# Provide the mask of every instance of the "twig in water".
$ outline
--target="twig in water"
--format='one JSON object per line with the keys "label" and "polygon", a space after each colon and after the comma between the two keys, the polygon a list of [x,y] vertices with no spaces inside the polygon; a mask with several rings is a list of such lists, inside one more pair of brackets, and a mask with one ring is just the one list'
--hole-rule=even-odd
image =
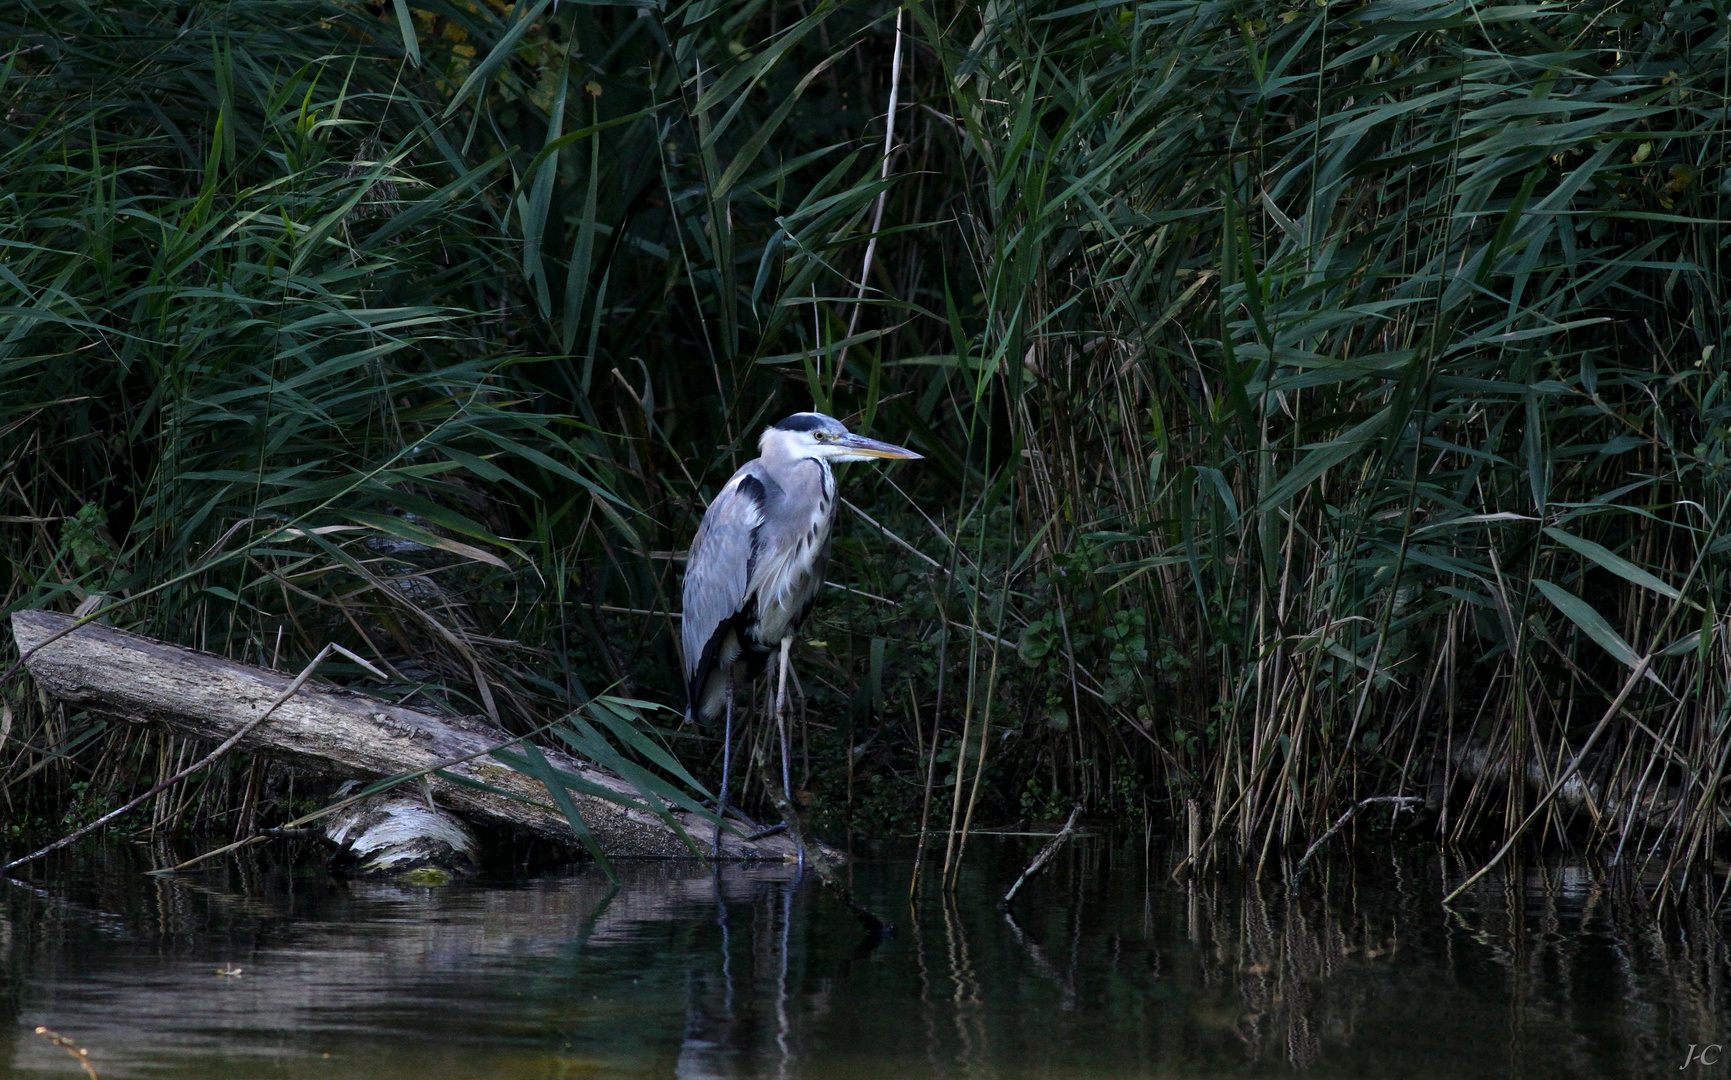
{"label": "twig in water", "polygon": [[1296,883],[1305,865],[1315,853],[1351,819],[1357,812],[1370,805],[1381,803],[1392,803],[1397,804],[1396,812],[1412,809],[1414,804],[1422,804],[1424,799],[1414,796],[1374,796],[1363,800],[1346,810],[1333,825],[1311,844],[1295,866],[1290,877],[1291,883]]}
{"label": "twig in water", "polygon": [[1081,808],[1079,803],[1072,810],[1064,826],[1045,846],[1034,858],[1006,893],[1000,906],[1008,909],[1017,893],[1027,881],[1044,867],[1061,847],[1074,833],[1074,824]]}
{"label": "twig in water", "polygon": [[88,1057],[88,1050],[78,1046],[71,1040],[43,1026],[36,1026],[34,1032],[63,1049],[77,1061],[91,1080],[101,1080]]}
{"label": "twig in water", "polygon": [[318,666],[331,652],[336,651],[360,664],[382,681],[387,678],[370,663],[337,643],[331,643],[321,650],[288,687],[262,714],[250,721],[206,756],[121,806],[43,848],[0,867],[0,874],[6,873],[21,865],[35,860],[62,848],[131,810],[143,802],[213,764],[255,729],[304,686]]}

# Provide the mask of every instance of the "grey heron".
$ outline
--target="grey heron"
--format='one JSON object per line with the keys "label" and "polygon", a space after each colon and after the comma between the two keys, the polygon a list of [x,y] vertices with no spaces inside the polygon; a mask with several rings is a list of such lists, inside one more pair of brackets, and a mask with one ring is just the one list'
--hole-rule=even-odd
{"label": "grey heron", "polygon": [[831,462],[921,458],[914,451],[851,433],[840,421],[818,412],[795,413],[766,429],[759,439],[760,456],[737,469],[707,509],[689,552],[683,589],[682,639],[689,720],[725,718],[723,768],[715,843],[719,855],[720,821],[727,809],[734,686],[763,672],[771,655],[779,650],[780,666],[776,702],[784,794],[791,802],[786,721],[786,671],[791,640],[812,607],[824,578],[837,499]]}

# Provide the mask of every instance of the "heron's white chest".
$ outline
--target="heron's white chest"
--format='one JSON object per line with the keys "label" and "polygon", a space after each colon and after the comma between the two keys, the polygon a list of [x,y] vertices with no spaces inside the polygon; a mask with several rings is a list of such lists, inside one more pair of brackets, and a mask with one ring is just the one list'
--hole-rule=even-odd
{"label": "heron's white chest", "polygon": [[766,507],[765,521],[759,532],[756,564],[751,578],[757,602],[757,638],[771,645],[787,635],[823,582],[837,493],[833,473],[826,461],[805,461],[793,482],[786,483],[776,504]]}

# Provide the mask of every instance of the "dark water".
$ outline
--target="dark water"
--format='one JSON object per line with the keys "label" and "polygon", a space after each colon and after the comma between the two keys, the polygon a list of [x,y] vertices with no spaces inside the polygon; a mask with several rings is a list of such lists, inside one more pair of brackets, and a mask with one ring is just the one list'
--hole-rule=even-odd
{"label": "dark water", "polygon": [[137,852],[89,850],[36,870],[31,886],[0,884],[0,1076],[79,1078],[79,1064],[31,1031],[42,1023],[85,1045],[102,1077],[312,1078],[843,1077],[1096,1078],[1184,1076],[1517,1077],[1731,1076],[1731,1059],[1679,1072],[1689,1045],[1731,1042],[1731,976],[1724,919],[1709,914],[1711,897],[1654,916],[1633,887],[1571,863],[1525,867],[1450,914],[1438,899],[1461,871],[1432,855],[1379,852],[1323,867],[1295,892],[1223,878],[1187,886],[1169,881],[1164,856],[1097,838],[1076,844],[1018,898],[1014,920],[993,906],[1028,854],[1024,842],[980,839],[956,897],[907,904],[908,861],[862,859],[853,870],[860,898],[898,923],[899,934],[873,949],[852,919],[792,867],[725,868],[718,879],[702,864],[625,864],[618,890],[587,866],[523,880],[430,889],[330,881],[317,861],[238,863],[198,878],[145,879]]}

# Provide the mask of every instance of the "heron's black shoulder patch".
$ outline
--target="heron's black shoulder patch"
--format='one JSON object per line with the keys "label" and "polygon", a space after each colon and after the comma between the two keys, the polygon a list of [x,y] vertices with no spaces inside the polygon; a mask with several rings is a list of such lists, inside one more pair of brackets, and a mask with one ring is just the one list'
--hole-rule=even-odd
{"label": "heron's black shoulder patch", "polygon": [[828,423],[832,422],[829,417],[819,413],[810,412],[794,413],[773,425],[778,430],[799,432],[815,430],[826,427]]}
{"label": "heron's black shoulder patch", "polygon": [[761,480],[757,476],[748,474],[739,479],[738,490],[741,495],[749,499],[760,509],[764,506],[767,498],[767,492]]}

